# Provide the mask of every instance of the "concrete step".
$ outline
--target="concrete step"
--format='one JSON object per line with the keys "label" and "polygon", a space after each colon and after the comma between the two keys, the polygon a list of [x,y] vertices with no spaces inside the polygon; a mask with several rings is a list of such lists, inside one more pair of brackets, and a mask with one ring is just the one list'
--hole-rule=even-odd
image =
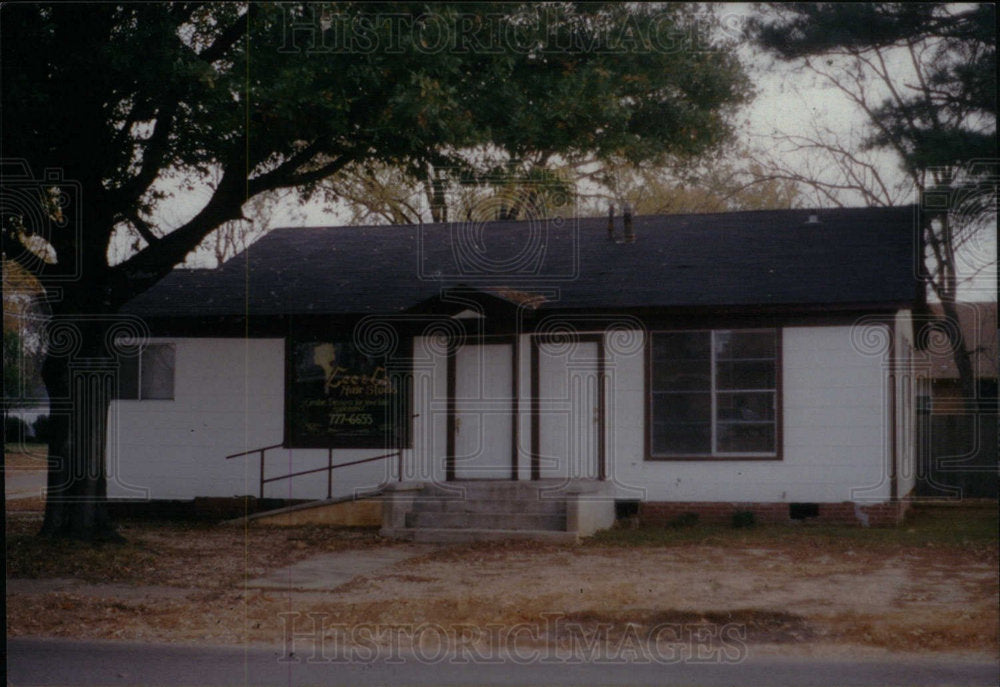
{"label": "concrete step", "polygon": [[[594,480],[552,480],[535,481],[465,480],[442,483],[401,483],[390,488],[382,530],[383,536],[430,542],[477,541],[515,538],[573,542],[613,523],[613,502],[607,498],[587,499],[588,494],[599,496],[607,492],[607,484]],[[572,521],[573,531],[567,531]]]}
{"label": "concrete step", "polygon": [[407,527],[426,529],[524,530],[564,531],[566,527],[566,514],[518,513],[504,512],[500,513],[480,512],[471,513],[457,512],[418,512],[408,512],[405,522]]}
{"label": "concrete step", "polygon": [[563,531],[545,530],[483,529],[420,528],[416,528],[397,533],[400,538],[422,543],[454,543],[517,540],[537,541],[555,543],[577,543],[579,539],[576,533]]}
{"label": "concrete step", "polygon": [[556,500],[560,497],[557,490],[562,482],[552,481],[469,480],[444,484],[427,484],[419,495],[425,498],[441,498],[475,500],[520,500],[524,499],[541,500]]}
{"label": "concrete step", "polygon": [[413,501],[413,512],[462,513],[508,513],[515,514],[519,513],[564,515],[566,511],[566,504],[565,500],[531,498],[509,499],[499,499],[495,498],[481,499],[469,497],[465,498],[418,498]]}

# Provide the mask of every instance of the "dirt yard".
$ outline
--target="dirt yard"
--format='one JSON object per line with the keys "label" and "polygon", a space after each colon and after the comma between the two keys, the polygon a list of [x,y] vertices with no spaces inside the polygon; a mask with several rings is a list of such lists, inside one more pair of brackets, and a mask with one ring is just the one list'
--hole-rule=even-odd
{"label": "dirt yard", "polygon": [[672,530],[622,529],[577,546],[513,543],[414,548],[415,556],[326,592],[250,589],[245,581],[322,552],[394,546],[369,531],[316,528],[251,528],[229,525],[192,525],[134,521],[121,524],[128,545],[92,547],[36,539],[42,501],[24,498],[7,503],[8,634],[141,641],[280,644],[287,629],[303,632],[318,621],[324,632],[359,626],[528,627],[527,637],[539,642],[559,642],[561,629],[551,619],[613,638],[636,628],[729,627],[749,649],[758,653],[876,655],[887,651],[942,652],[996,657],[998,645],[998,593],[996,503],[964,508],[923,508],[901,528],[759,527],[744,530],[696,525]]}

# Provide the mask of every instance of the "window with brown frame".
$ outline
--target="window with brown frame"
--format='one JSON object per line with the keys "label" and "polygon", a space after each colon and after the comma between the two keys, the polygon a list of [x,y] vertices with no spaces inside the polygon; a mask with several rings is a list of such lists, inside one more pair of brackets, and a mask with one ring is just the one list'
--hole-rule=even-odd
{"label": "window with brown frame", "polygon": [[119,360],[117,399],[124,400],[174,400],[175,349],[173,344],[147,344],[140,354],[133,356],[122,356]]}
{"label": "window with brown frame", "polygon": [[650,338],[648,390],[648,451],[650,459],[745,458],[778,458],[778,450],[780,357],[778,331],[774,329],[748,329],[744,330],[692,330],[653,332]]}

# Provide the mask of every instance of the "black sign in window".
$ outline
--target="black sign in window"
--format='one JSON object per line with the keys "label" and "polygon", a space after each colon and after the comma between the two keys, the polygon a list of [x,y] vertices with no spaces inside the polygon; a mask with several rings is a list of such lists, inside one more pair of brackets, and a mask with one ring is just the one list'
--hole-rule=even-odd
{"label": "black sign in window", "polygon": [[351,341],[291,340],[288,347],[289,365],[286,398],[286,445],[299,448],[318,447],[365,448],[370,447],[399,448],[408,441],[409,407],[405,370],[398,361],[388,357],[366,354]]}

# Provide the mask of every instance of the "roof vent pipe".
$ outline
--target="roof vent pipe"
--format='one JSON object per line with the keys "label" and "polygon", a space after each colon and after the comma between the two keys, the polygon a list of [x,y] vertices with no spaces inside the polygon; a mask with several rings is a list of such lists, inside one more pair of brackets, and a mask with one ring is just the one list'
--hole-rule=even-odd
{"label": "roof vent pipe", "polygon": [[635,236],[633,226],[632,208],[630,204],[625,204],[623,207],[624,233],[624,241],[627,243],[631,243],[635,241]]}
{"label": "roof vent pipe", "polygon": [[613,241],[614,239],[614,212],[615,208],[614,204],[610,204],[608,209],[607,232],[607,236],[608,240]]}
{"label": "roof vent pipe", "polygon": [[817,214],[810,214],[805,224],[810,225],[816,225],[821,223]]}

